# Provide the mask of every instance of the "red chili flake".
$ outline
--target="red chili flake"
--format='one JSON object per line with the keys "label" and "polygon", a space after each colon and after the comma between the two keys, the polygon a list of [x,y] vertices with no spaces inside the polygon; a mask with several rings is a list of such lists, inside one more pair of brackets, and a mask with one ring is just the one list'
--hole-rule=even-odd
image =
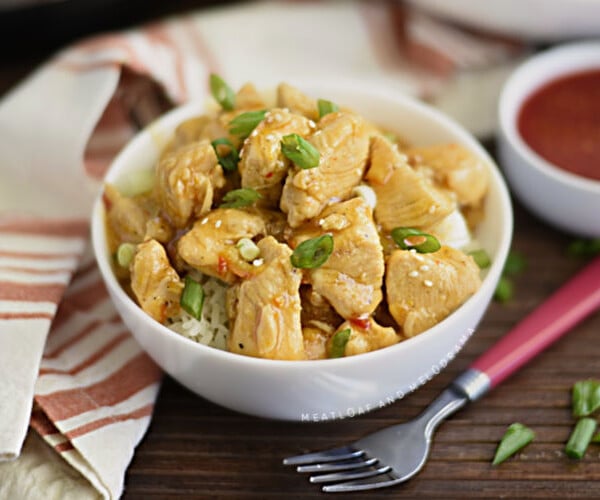
{"label": "red chili flake", "polygon": [[272,171],[270,172],[268,172],[265,176],[266,178],[270,178],[275,174]]}
{"label": "red chili flake", "polygon": [[226,274],[228,270],[228,263],[226,259],[222,256],[218,256],[218,272],[221,276],[222,275]]}
{"label": "red chili flake", "polygon": [[104,191],[102,195],[102,200],[107,211],[110,211],[112,207],[112,203],[110,199],[108,197],[106,193],[106,191]]}
{"label": "red chili flake", "polygon": [[357,318],[353,318],[349,320],[349,322],[358,328],[364,330],[369,330],[371,326],[370,319],[369,317],[359,318],[361,317]]}

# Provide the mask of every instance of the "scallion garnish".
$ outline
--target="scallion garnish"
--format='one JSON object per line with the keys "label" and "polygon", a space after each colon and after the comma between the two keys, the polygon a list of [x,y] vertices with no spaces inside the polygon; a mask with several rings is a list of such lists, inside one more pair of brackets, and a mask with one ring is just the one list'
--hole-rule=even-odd
{"label": "scallion garnish", "polygon": [[600,432],[596,432],[592,438],[591,441],[593,443],[600,443]]}
{"label": "scallion garnish", "polygon": [[482,249],[478,249],[468,253],[474,260],[480,269],[488,268],[491,264],[491,260],[486,250]]}
{"label": "scallion garnish", "polygon": [[521,254],[517,252],[511,251],[508,255],[504,265],[503,274],[508,275],[514,275],[518,274],[524,270],[527,264],[525,258]]}
{"label": "scallion garnish", "polygon": [[235,135],[239,135],[244,138],[247,137],[264,118],[268,110],[261,110],[259,111],[250,111],[240,114],[230,121],[229,126],[229,132]]}
{"label": "scallion garnish", "polygon": [[351,334],[351,328],[346,328],[335,333],[332,338],[329,353],[329,358],[338,358],[344,356],[345,348],[350,338]]}
{"label": "scallion garnish", "polygon": [[590,443],[597,429],[597,423],[595,419],[587,417],[579,419],[573,430],[565,447],[565,453],[571,458],[580,459],[584,456],[588,446]]}
{"label": "scallion garnish", "polygon": [[317,103],[318,107],[319,117],[321,118],[326,115],[330,113],[338,111],[339,107],[334,103],[328,100],[322,99],[318,99]]}
{"label": "scallion garnish", "polygon": [[224,110],[229,111],[233,110],[235,105],[235,95],[233,91],[219,75],[211,74],[209,79],[210,81],[210,85],[211,93],[214,98]]}
{"label": "scallion garnish", "polygon": [[534,439],[535,435],[531,429],[519,423],[513,423],[508,428],[501,440],[495,454],[493,461],[493,465],[498,465],[527,445]]}
{"label": "scallion garnish", "polygon": [[494,298],[499,302],[503,303],[507,302],[512,298],[513,294],[513,284],[507,277],[501,276],[496,287],[494,294]]}
{"label": "scallion garnish", "polygon": [[[226,171],[234,171],[237,169],[237,165],[239,161],[239,156],[238,152],[229,139],[225,138],[219,138],[211,142],[219,163]],[[221,154],[224,148],[227,150],[225,154]]]}
{"label": "scallion garnish", "polygon": [[594,256],[600,254],[600,238],[596,238],[594,239],[579,239],[571,242],[567,248],[567,253],[572,256],[577,257],[589,257]]}
{"label": "scallion garnish", "polygon": [[137,246],[131,243],[123,243],[119,245],[116,254],[116,259],[119,266],[124,268],[128,268],[135,254]]}
{"label": "scallion garnish", "polygon": [[189,276],[186,276],[185,281],[184,288],[180,298],[180,306],[188,313],[196,319],[201,319],[205,293],[201,284]]}
{"label": "scallion garnish", "polygon": [[306,169],[316,168],[319,165],[320,157],[319,151],[310,143],[297,134],[294,133],[284,136],[281,141],[281,153],[297,165],[299,168]]}
{"label": "scallion garnish", "polygon": [[261,194],[251,188],[243,188],[239,189],[233,190],[225,194],[223,198],[223,203],[219,206],[222,208],[239,208],[249,206],[256,202],[258,200],[262,198]]}
{"label": "scallion garnish", "polygon": [[290,258],[293,267],[298,268],[310,269],[317,268],[324,264],[332,253],[334,246],[333,236],[326,234],[321,236],[303,241],[295,249]]}
{"label": "scallion garnish", "polygon": [[583,417],[588,416],[595,412],[600,406],[600,381],[591,379],[589,380],[583,380],[575,383],[572,390],[572,412],[575,417]]}
{"label": "scallion garnish", "polygon": [[435,252],[441,248],[440,242],[432,235],[423,232],[417,229],[404,227],[398,227],[391,230],[391,235],[395,243],[402,249],[409,250],[414,249],[420,253],[430,253]]}

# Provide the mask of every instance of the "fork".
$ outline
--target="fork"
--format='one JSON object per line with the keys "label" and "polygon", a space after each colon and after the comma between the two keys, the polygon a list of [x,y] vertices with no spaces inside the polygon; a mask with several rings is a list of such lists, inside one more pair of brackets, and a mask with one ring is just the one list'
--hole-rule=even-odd
{"label": "fork", "polygon": [[387,487],[402,483],[414,476],[423,468],[428,455],[433,434],[442,421],[469,403],[477,400],[570,330],[573,326],[600,307],[600,257],[597,257],[508,333],[461,374],[418,416],[413,420],[379,430],[348,445],[322,451],[289,457],[283,460],[284,465],[297,465],[297,472],[313,474],[309,477],[312,483],[328,483],[321,488],[325,492],[348,492]]}

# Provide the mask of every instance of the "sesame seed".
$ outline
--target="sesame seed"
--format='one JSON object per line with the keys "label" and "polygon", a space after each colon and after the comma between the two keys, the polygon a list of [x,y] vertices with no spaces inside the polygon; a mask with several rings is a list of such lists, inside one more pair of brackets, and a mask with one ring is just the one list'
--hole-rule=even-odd
{"label": "sesame seed", "polygon": [[220,228],[222,224],[222,221],[221,220],[217,220],[215,223],[215,227],[218,228]]}
{"label": "sesame seed", "polygon": [[418,271],[414,270],[408,273],[409,278],[410,277],[418,277],[419,275]]}
{"label": "sesame seed", "polygon": [[433,286],[433,282],[430,280],[424,280],[423,283],[426,287],[431,287]]}
{"label": "sesame seed", "polygon": [[429,208],[428,212],[431,214],[435,213],[437,211],[437,207],[435,205],[431,205]]}
{"label": "sesame seed", "polygon": [[430,269],[428,265],[425,264],[420,267],[421,272],[422,271],[424,271],[424,272],[429,270]]}
{"label": "sesame seed", "polygon": [[324,221],[324,219],[320,219],[318,222],[318,225],[321,226],[323,225]]}
{"label": "sesame seed", "polygon": [[258,258],[253,261],[252,262],[253,266],[257,267],[261,266],[264,262],[264,259],[260,258]]}
{"label": "sesame seed", "polygon": [[206,217],[203,219],[202,219],[200,224],[203,225],[207,223],[208,222],[208,218]]}
{"label": "sesame seed", "polygon": [[274,134],[267,134],[265,137],[266,140],[271,142],[276,140],[276,138]]}
{"label": "sesame seed", "polygon": [[254,137],[258,134],[258,130],[256,129],[255,129],[251,132],[250,136],[253,137]]}
{"label": "sesame seed", "polygon": [[316,126],[315,122],[313,120],[309,120],[308,124],[310,128],[315,128]]}

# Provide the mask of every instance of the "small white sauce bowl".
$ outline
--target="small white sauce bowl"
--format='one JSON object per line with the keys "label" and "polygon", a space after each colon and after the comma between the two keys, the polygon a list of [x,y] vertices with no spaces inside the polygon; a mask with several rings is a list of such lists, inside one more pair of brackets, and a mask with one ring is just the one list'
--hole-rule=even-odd
{"label": "small white sauce bowl", "polygon": [[518,130],[518,119],[520,111],[526,99],[546,84],[560,77],[586,70],[600,69],[600,40],[562,45],[534,56],[518,67],[506,82],[499,99],[499,126],[498,149],[500,163],[514,193],[524,205],[541,218],[563,231],[586,237],[600,237],[600,181],[573,174],[552,164],[537,153],[524,141]]}
{"label": "small white sauce bowl", "polygon": [[[96,200],[92,216],[93,246],[100,270],[111,297],[123,320],[140,344],[161,367],[175,379],[197,394],[228,408],[257,416],[298,421],[318,421],[350,417],[386,405],[412,391],[442,371],[472,334],[488,306],[503,268],[512,238],[512,209],[507,189],[496,165],[476,140],[458,124],[435,110],[413,99],[382,88],[356,84],[332,83],[292,83],[312,96],[333,99],[337,104],[354,109],[381,126],[397,132],[416,145],[450,142],[461,143],[486,163],[491,186],[485,204],[486,216],[474,235],[493,261],[478,291],[446,319],[422,334],[384,349],[352,357],[311,361],[282,361],[253,358],[219,350],[189,340],[155,321],[140,309],[120,286],[112,271],[106,241],[102,197]],[[167,114],[138,135],[116,158],[105,179],[112,183],[138,169],[153,166],[166,142],[180,122],[205,111],[202,103],[191,103]]]}

